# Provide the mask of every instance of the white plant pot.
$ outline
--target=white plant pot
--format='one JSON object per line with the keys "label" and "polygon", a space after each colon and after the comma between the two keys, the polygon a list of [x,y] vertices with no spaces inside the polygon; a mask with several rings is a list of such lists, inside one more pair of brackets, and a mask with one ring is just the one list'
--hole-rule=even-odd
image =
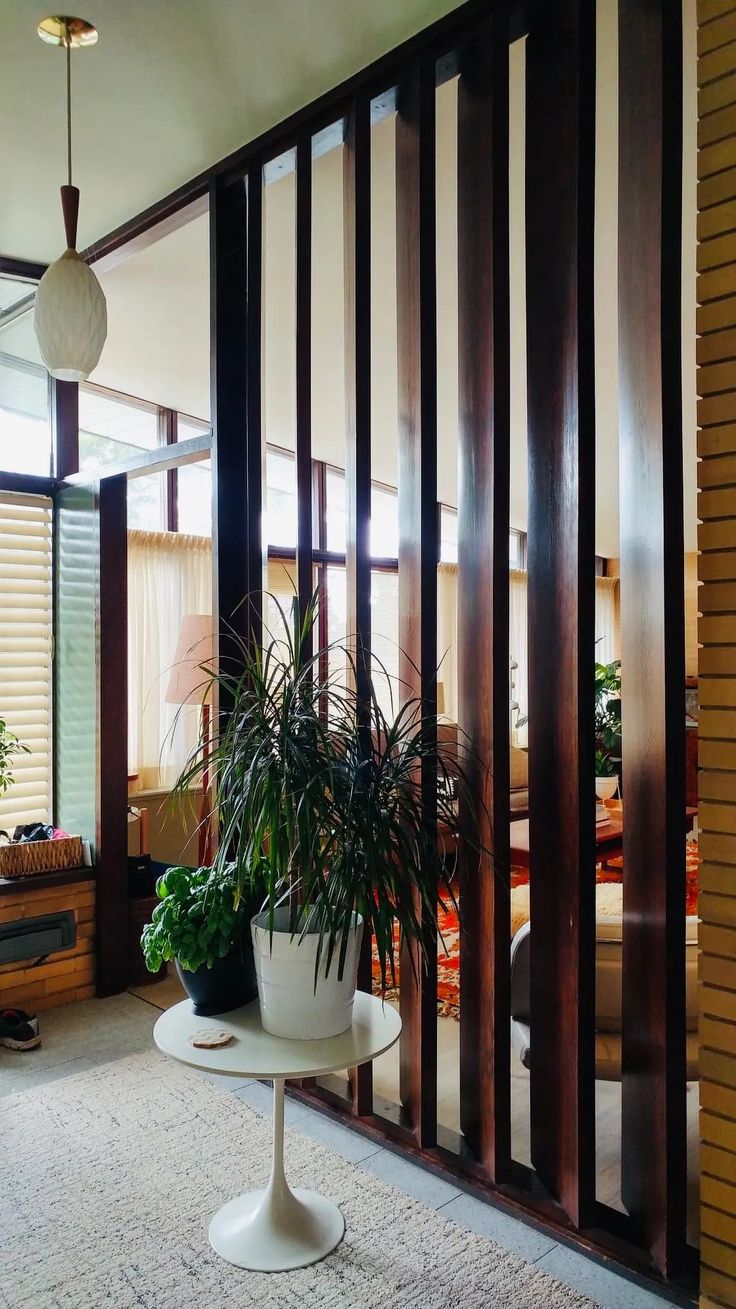
{"label": "white plant pot", "polygon": [[269,929],[269,917],[267,912],[254,916],[251,925],[262,1027],[272,1035],[294,1039],[323,1039],[340,1034],[351,1026],[363,923],[361,915],[353,914],[354,926],[349,935],[342,977],[338,978],[340,943],[336,944],[327,972],[326,942],[323,938],[323,953],[315,989],[315,968],[319,938],[319,933],[292,934],[289,929],[289,909],[285,907],[274,912],[273,933]]}
{"label": "white plant pot", "polygon": [[616,795],[619,785],[619,780],[617,776],[603,776],[601,777],[596,777],[595,788],[597,797],[602,801],[609,799],[613,799]]}

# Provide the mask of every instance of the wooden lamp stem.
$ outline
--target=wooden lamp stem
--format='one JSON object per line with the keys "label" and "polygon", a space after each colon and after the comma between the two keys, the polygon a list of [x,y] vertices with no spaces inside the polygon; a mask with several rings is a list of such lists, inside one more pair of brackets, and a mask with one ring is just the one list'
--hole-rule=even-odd
{"label": "wooden lamp stem", "polygon": [[76,186],[69,184],[61,185],[60,191],[67,249],[76,249],[78,215],[79,205],[79,190]]}

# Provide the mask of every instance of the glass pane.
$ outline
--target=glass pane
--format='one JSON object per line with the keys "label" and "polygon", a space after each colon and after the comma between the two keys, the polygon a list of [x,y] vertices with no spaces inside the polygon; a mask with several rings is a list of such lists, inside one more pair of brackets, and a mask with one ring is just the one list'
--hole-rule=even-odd
{"label": "glass pane", "polygon": [[329,647],[328,672],[330,683],[338,689],[346,685],[347,671],[347,662],[345,653],[347,610],[346,571],[344,567],[327,567],[326,572],[326,586],[328,610],[328,643]]}
{"label": "glass pane", "polygon": [[398,572],[373,570],[371,577],[372,674],[377,701],[388,720],[392,721],[399,709],[399,622],[398,599]]}
{"label": "glass pane", "polygon": [[456,563],[458,559],[458,534],[457,511],[453,509],[442,506],[440,516],[440,558],[442,562]]}
{"label": "glass pane", "polygon": [[150,531],[163,531],[165,527],[165,473],[156,473],[129,480],[127,484],[127,516],[129,528]]}
{"label": "glass pane", "polygon": [[20,304],[34,295],[35,289],[35,283],[0,275],[0,311],[5,311]]}
{"label": "glass pane", "polygon": [[266,456],[266,511],[263,522],[264,545],[292,548],[296,546],[297,529],[296,467],[295,457],[292,453],[268,449]]}
{"label": "glass pane", "polygon": [[509,566],[512,568],[521,568],[521,553],[520,549],[521,541],[520,535],[517,531],[512,530],[509,535]]}
{"label": "glass pane", "polygon": [[[82,434],[100,437],[111,443],[113,453],[99,459],[99,463],[110,463],[126,457],[132,450],[155,449],[159,443],[158,409],[141,406],[110,397],[82,386],[79,390],[79,410],[80,444]],[[91,460],[101,447],[97,445],[88,448],[87,460]],[[85,466],[92,467],[91,461]]]}
{"label": "glass pane", "polygon": [[209,424],[194,418],[179,413],[177,425],[179,440],[184,440],[195,436],[208,434],[211,430]]}
{"label": "glass pane", "polygon": [[[10,324],[0,335],[0,468],[9,471],[48,476],[51,470],[51,435],[48,408],[48,375],[41,361],[29,315]],[[0,290],[9,284],[0,280]]]}
{"label": "glass pane", "polygon": [[212,497],[211,464],[209,459],[180,467],[177,472],[178,490],[178,528],[180,532],[210,537],[212,529]]}
{"label": "glass pane", "polygon": [[328,467],[326,471],[326,550],[344,553],[346,550],[347,524],[347,511],[345,491],[345,475],[341,471]]}
{"label": "glass pane", "polygon": [[397,558],[399,545],[398,506],[398,496],[396,491],[374,484],[372,488],[371,505],[371,528],[370,532],[371,554],[373,558]]}

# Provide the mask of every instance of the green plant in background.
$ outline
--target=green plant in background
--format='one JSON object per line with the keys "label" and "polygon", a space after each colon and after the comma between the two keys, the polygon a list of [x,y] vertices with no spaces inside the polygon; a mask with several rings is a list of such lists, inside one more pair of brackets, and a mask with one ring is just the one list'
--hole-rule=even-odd
{"label": "green plant in background", "polygon": [[4,795],[15,781],[12,769],[12,760],[20,754],[27,754],[31,752],[28,746],[20,742],[18,738],[7,726],[6,720],[0,717],[0,795]]}
{"label": "green plant in background", "polygon": [[[356,698],[351,677],[319,674],[338,650],[349,671],[352,663],[349,652],[332,645],[328,662],[323,651],[312,651],[318,605],[316,592],[301,625],[278,605],[280,630],[257,649],[237,640],[236,671],[209,672],[229,713],[222,715],[209,749],[200,743],[191,754],[174,790],[183,799],[207,770],[214,780],[213,803],[220,835],[214,870],[232,868],[239,894],[251,898],[258,879],[266,874],[266,905],[272,927],[275,908],[289,903],[291,932],[320,932],[318,956],[329,964],[336,949],[340,976],[355,910],[362,916],[374,939],[384,988],[396,977],[395,923],[401,939],[419,943],[419,953],[437,931],[437,909],[444,891],[451,898],[447,868],[422,800],[422,778],[436,773],[438,821],[453,831],[457,826],[455,795],[459,787],[467,797],[466,812],[472,814],[463,769],[437,745],[436,718],[424,715],[420,700],[409,696],[392,722],[384,714],[371,684],[369,726],[361,732],[356,725]],[[473,845],[473,833],[463,832]]]}
{"label": "green plant in background", "polygon": [[216,871],[206,868],[171,867],[156,882],[156,892],[160,901],[153,910],[151,923],[143,929],[141,944],[148,969],[155,974],[163,963],[176,959],[184,970],[195,971],[203,964],[210,968],[217,959],[225,957],[240,942],[248,943],[250,934],[250,916],[254,908],[247,899],[240,896],[232,870],[226,867]]}
{"label": "green plant in background", "polygon": [[615,660],[607,664],[595,663],[594,715],[596,776],[612,776],[618,774],[621,761],[621,689],[620,660]]}

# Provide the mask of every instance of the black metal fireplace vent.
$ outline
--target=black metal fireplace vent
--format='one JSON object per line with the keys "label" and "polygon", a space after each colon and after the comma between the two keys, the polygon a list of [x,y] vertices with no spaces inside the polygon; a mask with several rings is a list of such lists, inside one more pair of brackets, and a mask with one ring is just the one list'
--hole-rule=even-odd
{"label": "black metal fireplace vent", "polygon": [[73,910],[61,912],[0,924],[0,965],[26,959],[41,959],[56,951],[69,949],[76,944],[76,924]]}

